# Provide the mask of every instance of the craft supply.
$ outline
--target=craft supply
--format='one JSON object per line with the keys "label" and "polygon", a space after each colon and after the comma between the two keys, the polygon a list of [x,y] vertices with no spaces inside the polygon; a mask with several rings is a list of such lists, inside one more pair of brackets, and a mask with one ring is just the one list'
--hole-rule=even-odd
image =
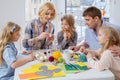
{"label": "craft supply", "polygon": [[28,80],[34,80],[44,78],[57,77],[61,76],[65,76],[65,75],[61,69],[57,66],[53,66],[53,65],[48,66],[44,64],[35,64],[31,66],[31,67],[24,69],[22,74],[19,74],[19,76],[20,80],[26,79],[25,80],[27,79]]}

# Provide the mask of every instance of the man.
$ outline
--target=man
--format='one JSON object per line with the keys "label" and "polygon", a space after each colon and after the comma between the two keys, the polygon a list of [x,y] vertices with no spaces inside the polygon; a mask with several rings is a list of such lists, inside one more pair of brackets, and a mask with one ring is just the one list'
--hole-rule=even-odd
{"label": "man", "polygon": [[[98,42],[98,38],[97,37],[99,29],[103,26],[110,26],[116,29],[120,35],[120,27],[116,25],[114,25],[110,23],[103,21],[102,20],[102,16],[101,12],[98,8],[94,7],[90,7],[88,8],[83,12],[83,16],[85,20],[86,25],[88,26],[85,31],[85,41],[80,44],[82,45],[76,46],[72,46],[69,48],[75,51],[79,50],[80,48],[80,51],[85,52],[86,50],[84,49],[88,48],[92,50],[96,50],[100,48],[101,47],[99,43]],[[120,48],[119,48],[116,46],[115,45],[113,50],[113,48],[111,49],[113,53],[117,53],[113,55],[120,55]]]}

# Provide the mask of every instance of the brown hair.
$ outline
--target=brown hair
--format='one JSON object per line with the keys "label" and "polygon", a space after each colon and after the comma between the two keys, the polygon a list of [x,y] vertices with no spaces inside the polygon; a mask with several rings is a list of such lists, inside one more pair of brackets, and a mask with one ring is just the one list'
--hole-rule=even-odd
{"label": "brown hair", "polygon": [[95,7],[90,7],[86,9],[83,13],[83,17],[88,16],[92,17],[93,18],[97,17],[95,16],[99,17],[100,21],[101,20],[101,16],[102,16],[100,9],[99,9]]}
{"label": "brown hair", "polygon": [[[73,38],[75,30],[75,24],[74,26],[75,22],[74,17],[72,15],[68,14],[67,14],[65,15],[61,18],[61,21],[66,20],[66,21],[69,25],[70,26],[69,31]],[[63,30],[63,32],[64,32],[64,31]]]}
{"label": "brown hair", "polygon": [[19,30],[21,29],[19,25],[12,22],[8,22],[4,27],[2,31],[2,34],[0,36],[0,65],[2,65],[3,57],[2,59],[4,48],[7,44],[7,43],[11,42],[11,36],[17,32],[17,31],[21,31]]}

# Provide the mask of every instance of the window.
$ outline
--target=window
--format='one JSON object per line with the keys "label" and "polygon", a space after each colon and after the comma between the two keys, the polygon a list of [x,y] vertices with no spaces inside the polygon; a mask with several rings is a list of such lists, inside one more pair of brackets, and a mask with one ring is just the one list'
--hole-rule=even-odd
{"label": "window", "polygon": [[103,20],[109,21],[109,1],[107,0],[66,0],[66,9],[65,10],[67,11],[64,11],[68,14],[72,14],[74,16],[75,20],[75,24],[78,35],[78,42],[79,42],[84,39],[85,34],[85,30],[86,26],[84,22],[84,20],[82,16],[83,11],[88,7],[91,6],[95,6],[99,8],[102,12],[103,16]]}

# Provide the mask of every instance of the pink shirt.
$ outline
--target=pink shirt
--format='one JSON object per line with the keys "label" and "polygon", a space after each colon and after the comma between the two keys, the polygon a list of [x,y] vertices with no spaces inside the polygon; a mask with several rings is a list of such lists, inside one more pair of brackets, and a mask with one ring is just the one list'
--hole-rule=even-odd
{"label": "pink shirt", "polygon": [[89,58],[88,61],[89,66],[96,69],[101,70],[103,70],[108,69],[112,71],[112,72],[115,76],[116,80],[120,80],[120,57],[119,56],[115,57],[112,55],[110,50],[106,50],[102,53],[104,54],[101,54],[101,56],[100,60],[94,60],[93,58]]}

